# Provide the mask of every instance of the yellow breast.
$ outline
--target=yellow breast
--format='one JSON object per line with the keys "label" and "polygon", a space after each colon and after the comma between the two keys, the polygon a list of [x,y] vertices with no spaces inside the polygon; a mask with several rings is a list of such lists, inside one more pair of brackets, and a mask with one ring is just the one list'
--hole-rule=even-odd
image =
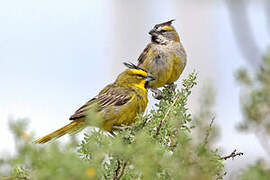
{"label": "yellow breast", "polygon": [[168,79],[166,84],[170,84],[178,80],[183,71],[184,67],[182,62],[180,58],[181,57],[179,57],[175,55],[173,56],[172,57],[173,64],[172,69],[172,71],[169,79]]}

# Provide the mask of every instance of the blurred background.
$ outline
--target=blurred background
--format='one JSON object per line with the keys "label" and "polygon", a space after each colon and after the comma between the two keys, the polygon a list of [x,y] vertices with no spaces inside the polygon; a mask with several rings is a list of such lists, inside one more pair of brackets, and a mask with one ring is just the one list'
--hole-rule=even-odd
{"label": "blurred background", "polygon": [[[178,82],[178,87],[181,88],[181,80],[194,70],[198,73],[199,83],[194,90],[188,106],[193,114],[200,110],[199,100],[203,94],[201,89],[209,84],[214,87],[216,96],[214,110],[216,119],[215,123],[219,127],[220,135],[216,145],[228,154],[236,149],[245,154],[240,158],[226,163],[229,175],[252,163],[259,159],[270,160],[269,156],[253,133],[242,133],[236,128],[237,124],[243,120],[240,103],[240,88],[235,79],[235,73],[241,67],[247,68],[251,74],[259,70],[263,58],[270,46],[270,0],[203,0],[169,0],[165,1],[153,0],[128,1],[124,0],[107,1],[103,0],[90,1],[82,0],[75,1],[65,0],[51,1],[53,0],[42,1],[28,0],[24,1],[14,0],[0,1],[0,149],[1,155],[15,152],[13,138],[8,128],[8,121],[12,119],[25,118],[30,120],[30,130],[35,132],[36,137],[42,136],[66,124],[70,115],[79,107],[95,95],[106,85],[112,82],[120,72],[124,70],[123,61],[135,62],[142,51],[150,40],[148,32],[154,25],[171,19],[177,19],[174,23],[188,56],[188,62],[184,72]],[[156,102],[151,96],[149,108]]]}

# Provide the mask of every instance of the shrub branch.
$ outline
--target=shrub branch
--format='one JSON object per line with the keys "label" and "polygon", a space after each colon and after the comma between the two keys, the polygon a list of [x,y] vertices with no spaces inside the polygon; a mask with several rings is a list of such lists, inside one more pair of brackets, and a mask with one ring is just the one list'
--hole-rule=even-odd
{"label": "shrub branch", "polygon": [[224,156],[219,159],[222,160],[226,160],[230,158],[234,159],[236,156],[240,156],[244,154],[245,153],[240,152],[237,152],[236,148],[230,155]]}
{"label": "shrub branch", "polygon": [[176,97],[175,98],[173,102],[166,113],[163,119],[161,120],[157,129],[156,135],[157,137],[160,133],[160,131],[162,124],[163,124],[170,113],[172,109],[172,108],[176,103],[179,97],[179,95]]}

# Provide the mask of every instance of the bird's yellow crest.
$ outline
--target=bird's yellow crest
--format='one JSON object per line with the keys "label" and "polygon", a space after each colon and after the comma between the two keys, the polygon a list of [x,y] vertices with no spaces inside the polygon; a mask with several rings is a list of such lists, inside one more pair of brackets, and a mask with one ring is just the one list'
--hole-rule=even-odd
{"label": "bird's yellow crest", "polygon": [[147,73],[145,71],[138,69],[131,69],[131,70],[134,74],[141,75],[145,77],[147,76]]}
{"label": "bird's yellow crest", "polygon": [[168,25],[164,26],[161,28],[167,31],[173,31],[175,29],[171,26]]}

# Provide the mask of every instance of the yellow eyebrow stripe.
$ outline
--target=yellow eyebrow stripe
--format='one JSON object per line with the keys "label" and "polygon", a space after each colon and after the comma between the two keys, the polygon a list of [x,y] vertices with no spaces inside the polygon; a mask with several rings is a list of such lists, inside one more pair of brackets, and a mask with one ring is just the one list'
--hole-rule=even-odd
{"label": "yellow eyebrow stripe", "polygon": [[148,74],[144,71],[139,69],[131,69],[131,71],[135,74],[139,74],[146,77],[147,75]]}
{"label": "yellow eyebrow stripe", "polygon": [[162,28],[163,29],[167,31],[171,31],[174,30],[172,26],[169,26],[167,25]]}

